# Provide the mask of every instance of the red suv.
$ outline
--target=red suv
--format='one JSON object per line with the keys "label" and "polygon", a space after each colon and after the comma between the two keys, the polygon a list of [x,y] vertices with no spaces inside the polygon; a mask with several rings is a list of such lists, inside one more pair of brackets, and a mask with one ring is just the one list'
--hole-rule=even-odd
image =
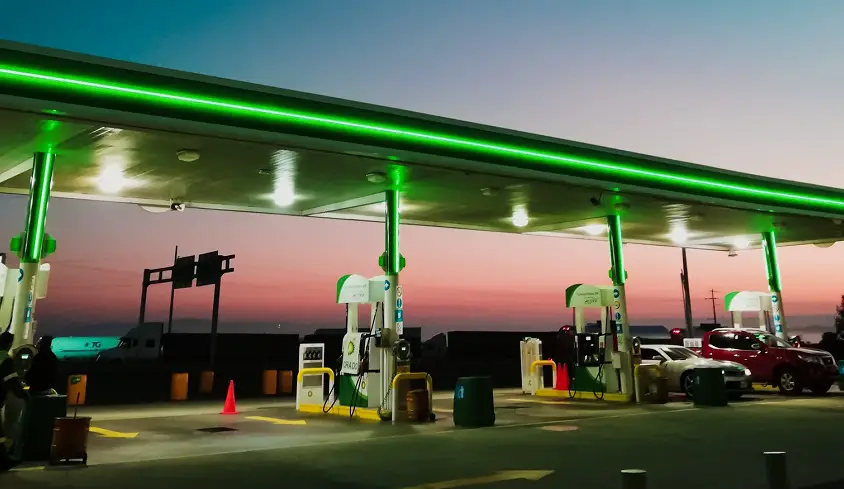
{"label": "red suv", "polygon": [[822,350],[794,347],[787,342],[769,333],[758,330],[726,329],[718,329],[705,333],[702,342],[701,355],[708,358],[739,363],[751,371],[752,381],[777,386],[782,394],[797,395],[806,388],[819,395],[827,392],[838,376],[838,369],[833,356]]}

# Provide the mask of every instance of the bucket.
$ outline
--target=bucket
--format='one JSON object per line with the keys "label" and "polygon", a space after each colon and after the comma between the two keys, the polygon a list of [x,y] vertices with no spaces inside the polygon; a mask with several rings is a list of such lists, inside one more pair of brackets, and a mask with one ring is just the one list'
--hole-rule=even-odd
{"label": "bucket", "polygon": [[427,389],[408,390],[406,397],[406,403],[408,418],[411,422],[424,422],[430,419],[429,395]]}
{"label": "bucket", "polygon": [[66,461],[79,460],[83,463],[87,463],[87,444],[91,418],[89,417],[62,417],[55,419],[50,457],[50,463],[54,465]]}

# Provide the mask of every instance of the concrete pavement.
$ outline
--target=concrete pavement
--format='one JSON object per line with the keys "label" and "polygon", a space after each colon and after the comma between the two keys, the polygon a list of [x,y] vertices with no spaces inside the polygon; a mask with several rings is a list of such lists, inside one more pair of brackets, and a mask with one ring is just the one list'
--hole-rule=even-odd
{"label": "concrete pavement", "polygon": [[364,424],[341,419],[317,417],[298,418],[288,406],[257,406],[234,417],[209,414],[94,421],[95,426],[121,433],[138,433],[135,438],[112,438],[91,434],[90,468],[31,470],[4,475],[13,489],[57,486],[73,489],[120,486],[124,489],[147,488],[154,483],[166,488],[199,485],[207,489],[228,488],[248,482],[249,489],[292,487],[350,487],[436,489],[452,487],[507,488],[620,487],[619,470],[626,468],[648,469],[651,488],[764,488],[763,450],[787,450],[794,488],[838,481],[844,484],[844,473],[835,461],[844,456],[839,440],[844,434],[844,396],[788,399],[771,395],[721,408],[696,409],[688,402],[675,402],[662,406],[630,406],[540,400],[504,393],[496,396],[498,425],[492,429],[455,429],[449,417],[447,399],[434,402],[443,415],[437,423],[421,425]]}

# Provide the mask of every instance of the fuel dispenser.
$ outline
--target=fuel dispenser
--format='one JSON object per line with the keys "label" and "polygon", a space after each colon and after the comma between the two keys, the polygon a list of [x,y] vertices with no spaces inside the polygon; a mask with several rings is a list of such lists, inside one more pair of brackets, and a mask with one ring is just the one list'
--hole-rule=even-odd
{"label": "fuel dispenser", "polygon": [[[35,278],[34,291],[28,294],[28,299],[17,306],[26,308],[23,315],[23,324],[19,326],[20,329],[10,331],[16,336],[12,354],[19,373],[25,372],[31,363],[37,351],[35,345],[37,323],[34,318],[34,313],[36,301],[47,297],[47,292],[51,268],[50,263],[44,263],[39,265],[38,271]],[[0,332],[4,332],[8,328],[13,328],[17,325],[12,324],[12,319],[19,290],[19,280],[23,272],[18,269],[9,269],[4,263],[0,262]]]}
{"label": "fuel dispenser", "polygon": [[757,313],[758,319],[758,328],[773,333],[770,329],[772,305],[770,293],[749,291],[734,291],[725,295],[725,307],[727,311],[731,313],[733,328],[743,328],[743,313],[748,312],[753,312]]}
{"label": "fuel dispenser", "polygon": [[[600,286],[577,284],[566,289],[566,306],[574,309],[576,351],[573,378],[570,383],[569,394],[573,396],[575,392],[592,392],[596,398],[603,398],[605,393],[621,393],[627,395],[633,395],[633,377],[631,355],[626,346],[630,344],[628,331],[617,331],[613,310],[619,307],[615,302],[615,288],[611,286]],[[598,332],[587,332],[585,314],[585,308],[600,309],[601,315]]]}
{"label": "fuel dispenser", "polygon": [[[319,406],[323,406],[325,402],[324,397],[325,388],[324,381],[324,374],[321,372],[313,374],[298,376],[297,380],[296,403],[297,410],[301,410],[302,406],[308,405]],[[324,355],[325,349],[324,344],[311,343],[309,344],[300,344],[299,349],[298,371],[302,373],[306,369],[320,369],[324,368]],[[334,390],[333,381],[329,386],[329,393]]]}
{"label": "fuel dispenser", "polygon": [[[357,407],[372,408],[380,408],[385,391],[383,387],[381,366],[385,360],[394,363],[392,343],[385,335],[383,313],[383,306],[386,277],[367,278],[359,275],[345,275],[338,280],[336,302],[346,306],[346,332],[343,338],[342,349],[342,362],[336,385],[337,393],[336,399],[340,406],[348,406],[351,417]],[[360,332],[358,327],[359,307],[363,303],[370,307],[369,332]]]}

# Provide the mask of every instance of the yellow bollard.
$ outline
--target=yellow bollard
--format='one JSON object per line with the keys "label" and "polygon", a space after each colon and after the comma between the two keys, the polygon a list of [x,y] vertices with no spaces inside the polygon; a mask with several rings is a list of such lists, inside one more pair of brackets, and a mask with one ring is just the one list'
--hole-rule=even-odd
{"label": "yellow bollard", "polygon": [[188,397],[188,387],[189,373],[173,373],[171,378],[170,401],[185,401]]}

